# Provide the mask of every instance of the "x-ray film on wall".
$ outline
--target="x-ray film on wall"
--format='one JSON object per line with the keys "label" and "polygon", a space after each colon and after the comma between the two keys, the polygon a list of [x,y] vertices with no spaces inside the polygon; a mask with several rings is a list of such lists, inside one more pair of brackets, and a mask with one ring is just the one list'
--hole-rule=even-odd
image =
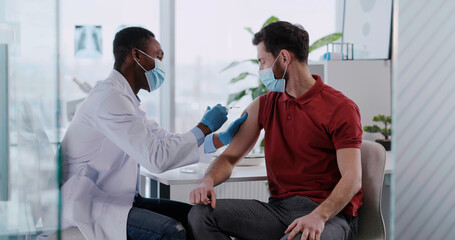
{"label": "x-ray film on wall", "polygon": [[345,3],[344,22],[343,27],[343,42],[352,42],[354,45],[354,60],[359,59],[390,59],[390,53],[391,28],[392,10],[392,0],[346,0]]}
{"label": "x-ray film on wall", "polygon": [[87,26],[75,26],[75,58],[101,58],[102,54],[102,26],[85,25]]}

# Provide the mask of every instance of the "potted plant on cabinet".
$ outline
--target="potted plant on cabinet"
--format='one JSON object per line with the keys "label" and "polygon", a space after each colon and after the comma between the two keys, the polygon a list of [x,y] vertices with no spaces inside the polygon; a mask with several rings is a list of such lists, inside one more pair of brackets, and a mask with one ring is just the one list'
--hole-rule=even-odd
{"label": "potted plant on cabinet", "polygon": [[373,121],[382,123],[384,125],[384,129],[375,124],[371,126],[364,126],[364,131],[372,133],[381,133],[384,137],[384,139],[376,139],[375,141],[383,145],[386,150],[389,151],[391,150],[391,141],[390,137],[392,132],[391,131],[391,116],[383,115],[378,115],[373,117]]}

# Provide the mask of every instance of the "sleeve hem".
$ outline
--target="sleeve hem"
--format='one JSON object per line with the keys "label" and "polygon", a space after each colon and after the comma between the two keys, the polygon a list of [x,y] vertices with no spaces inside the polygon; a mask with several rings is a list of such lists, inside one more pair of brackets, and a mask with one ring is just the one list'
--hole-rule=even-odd
{"label": "sleeve hem", "polygon": [[335,145],[335,149],[337,150],[345,148],[356,148],[360,149],[361,145],[361,143],[343,143]]}
{"label": "sleeve hem", "polygon": [[212,153],[216,151],[217,150],[215,146],[214,147],[213,138],[213,134],[209,134],[206,138],[204,142],[204,149],[205,153]]}
{"label": "sleeve hem", "polygon": [[197,141],[198,146],[199,146],[203,143],[204,139],[205,138],[203,133],[202,130],[197,127],[194,127],[194,128],[190,130],[190,131],[195,137]]}

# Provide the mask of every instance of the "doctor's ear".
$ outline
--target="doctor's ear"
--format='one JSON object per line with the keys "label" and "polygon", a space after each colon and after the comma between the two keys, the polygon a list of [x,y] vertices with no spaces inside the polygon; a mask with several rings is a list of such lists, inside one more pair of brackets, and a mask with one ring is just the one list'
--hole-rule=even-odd
{"label": "doctor's ear", "polygon": [[131,56],[139,62],[140,62],[141,58],[141,55],[138,49],[137,48],[133,48],[131,51]]}

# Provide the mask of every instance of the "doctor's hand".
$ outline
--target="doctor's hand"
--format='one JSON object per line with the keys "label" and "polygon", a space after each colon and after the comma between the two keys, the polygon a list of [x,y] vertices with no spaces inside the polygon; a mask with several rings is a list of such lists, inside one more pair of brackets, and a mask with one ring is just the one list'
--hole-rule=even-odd
{"label": "doctor's hand", "polygon": [[248,113],[244,113],[244,115],[233,122],[231,124],[228,128],[228,129],[223,132],[219,133],[218,136],[223,145],[228,145],[232,140],[236,134],[238,130],[245,120],[247,119]]}
{"label": "doctor's hand", "polygon": [[227,119],[227,111],[226,107],[225,107],[220,104],[218,104],[212,108],[208,107],[207,106],[207,110],[202,119],[200,122],[206,126],[213,132],[217,131],[226,121]]}
{"label": "doctor's hand", "polygon": [[190,194],[190,203],[195,204],[202,204],[207,205],[211,204],[212,208],[216,208],[216,195],[215,193],[213,184],[206,180],[203,180]]}
{"label": "doctor's hand", "polygon": [[287,240],[292,240],[299,232],[303,232],[302,233],[300,240],[307,240],[305,239],[314,240],[320,240],[320,237],[323,231],[325,226],[325,222],[322,217],[314,212],[296,219],[289,225],[285,232],[285,234],[291,233],[287,236]]}

